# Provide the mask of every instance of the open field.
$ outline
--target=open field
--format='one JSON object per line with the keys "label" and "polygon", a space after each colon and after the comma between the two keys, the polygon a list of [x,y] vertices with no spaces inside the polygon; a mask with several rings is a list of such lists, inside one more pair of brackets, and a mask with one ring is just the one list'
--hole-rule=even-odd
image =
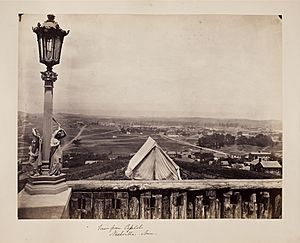
{"label": "open field", "polygon": [[[115,131],[114,135],[117,138],[112,138],[112,135],[108,138],[107,134],[102,135],[100,134],[94,134],[94,136],[82,137],[81,141],[79,146],[73,146],[69,148],[66,152],[75,150],[79,151],[83,150],[95,153],[103,154],[106,153],[110,153],[118,155],[128,155],[137,152],[138,150],[148,138],[148,135],[143,135],[135,134],[133,135],[121,134]],[[158,143],[164,150],[169,151],[180,151],[185,150],[191,147],[189,146],[182,145],[170,140],[164,139],[157,134],[152,134],[151,137],[158,142]]]}

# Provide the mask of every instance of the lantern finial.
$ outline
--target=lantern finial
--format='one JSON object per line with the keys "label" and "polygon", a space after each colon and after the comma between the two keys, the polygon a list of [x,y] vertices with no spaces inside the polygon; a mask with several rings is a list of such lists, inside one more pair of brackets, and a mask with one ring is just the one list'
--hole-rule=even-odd
{"label": "lantern finial", "polygon": [[55,17],[56,16],[52,14],[48,14],[47,17],[49,22],[54,22]]}
{"label": "lantern finial", "polygon": [[45,22],[44,20],[43,26],[48,29],[51,28],[59,28],[59,26],[57,22],[55,22],[55,15],[51,14],[48,14],[47,17],[48,18]]}

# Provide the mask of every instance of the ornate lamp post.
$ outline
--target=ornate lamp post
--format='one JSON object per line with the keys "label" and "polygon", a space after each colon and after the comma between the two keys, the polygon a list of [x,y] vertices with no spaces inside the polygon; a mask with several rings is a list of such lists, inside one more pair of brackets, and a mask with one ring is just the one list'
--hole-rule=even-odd
{"label": "ornate lamp post", "polygon": [[51,14],[47,14],[48,19],[41,25],[39,22],[36,27],[32,28],[34,33],[36,33],[37,37],[38,46],[39,54],[39,59],[40,63],[45,64],[47,68],[45,72],[41,72],[41,78],[44,82],[44,102],[43,125],[43,135],[42,158],[43,164],[49,163],[50,147],[50,143],[52,132],[52,125],[53,103],[53,93],[54,83],[57,79],[57,74],[51,70],[53,66],[59,64],[64,37],[68,35],[69,31],[62,30],[59,26],[57,22],[55,22],[55,16]]}
{"label": "ornate lamp post", "polygon": [[[18,195],[18,217],[21,219],[29,218],[30,219],[43,218],[47,219],[52,218],[64,218],[68,217],[68,207],[71,194],[71,188],[68,188],[66,181],[66,175],[60,172],[60,166],[56,164],[57,165],[52,167],[48,174],[48,166],[44,169],[44,173],[41,175],[37,175],[29,176],[28,180],[23,190]],[[44,103],[43,126],[42,156],[42,160],[45,165],[48,165],[50,156],[50,144],[52,133],[53,94],[54,83],[57,79],[57,74],[52,71],[53,66],[59,63],[64,37],[70,32],[62,30],[54,20],[55,16],[51,14],[47,15],[48,19],[42,25],[38,22],[37,27],[33,28],[33,32],[35,32],[37,36],[40,62],[46,65],[47,69],[43,72],[41,72],[41,77],[44,82]],[[57,129],[53,139],[59,142],[59,139],[67,134],[62,134],[63,129]],[[31,149],[33,161],[37,159],[33,149]],[[36,140],[39,139],[38,133],[33,129],[35,132]],[[59,150],[59,144],[55,150]],[[40,150],[40,142],[39,145],[39,152]],[[56,160],[53,160],[53,165]]]}

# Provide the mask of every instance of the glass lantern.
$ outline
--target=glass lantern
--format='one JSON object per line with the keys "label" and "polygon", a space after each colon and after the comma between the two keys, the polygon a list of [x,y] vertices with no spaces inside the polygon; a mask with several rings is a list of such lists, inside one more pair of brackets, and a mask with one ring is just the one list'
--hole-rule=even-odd
{"label": "glass lantern", "polygon": [[40,63],[46,64],[47,69],[51,70],[54,65],[59,64],[64,37],[70,32],[68,31],[62,30],[59,26],[57,22],[54,21],[55,16],[51,14],[47,15],[48,19],[41,25],[39,22],[33,30],[37,35],[38,46]]}

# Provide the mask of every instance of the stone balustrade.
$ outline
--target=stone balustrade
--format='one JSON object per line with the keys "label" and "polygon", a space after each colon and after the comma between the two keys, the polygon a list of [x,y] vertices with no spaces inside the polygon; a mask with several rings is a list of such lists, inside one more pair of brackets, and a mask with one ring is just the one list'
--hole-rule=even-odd
{"label": "stone balustrade", "polygon": [[72,188],[72,193],[69,207],[70,211],[70,218],[85,219],[201,219],[224,218],[261,219],[281,218],[282,214],[282,179],[241,180],[215,179],[217,180],[193,180],[171,181],[142,181],[124,180],[98,181],[90,180],[68,181],[68,186]]}

